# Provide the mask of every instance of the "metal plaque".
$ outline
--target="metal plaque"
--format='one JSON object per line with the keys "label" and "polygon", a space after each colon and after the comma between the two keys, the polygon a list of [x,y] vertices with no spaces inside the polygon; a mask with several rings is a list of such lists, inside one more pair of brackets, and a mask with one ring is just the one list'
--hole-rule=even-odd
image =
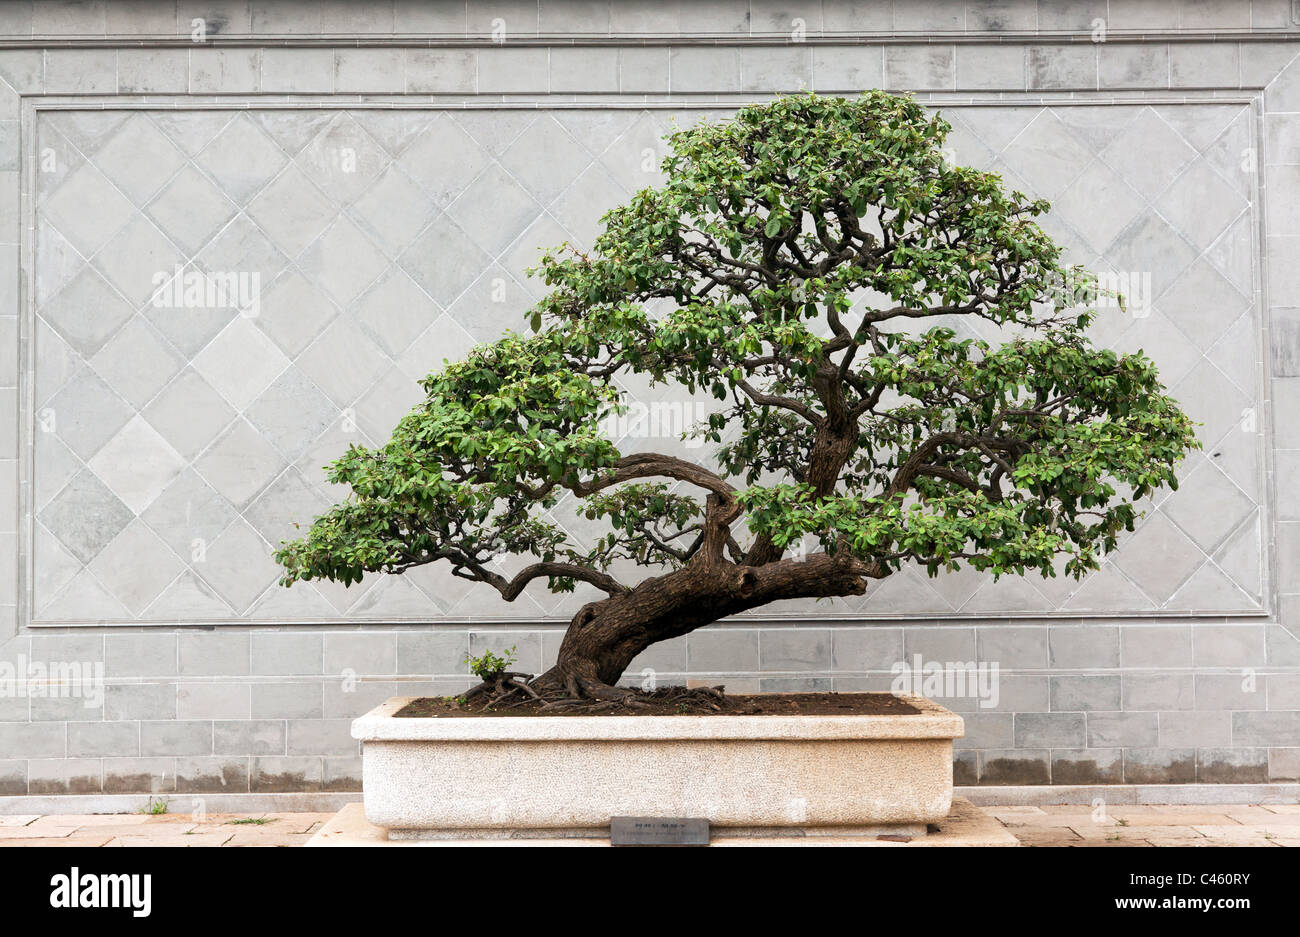
{"label": "metal plaque", "polygon": [[613,817],[611,821],[611,846],[708,846],[710,837],[708,819],[701,818],[622,817]]}

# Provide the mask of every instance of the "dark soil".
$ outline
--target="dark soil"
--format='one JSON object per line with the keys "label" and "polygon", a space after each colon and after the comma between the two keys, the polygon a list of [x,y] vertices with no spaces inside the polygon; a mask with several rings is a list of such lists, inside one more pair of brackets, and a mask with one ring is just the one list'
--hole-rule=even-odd
{"label": "dark soil", "polygon": [[543,711],[544,703],[517,695],[497,704],[480,696],[462,704],[459,697],[433,697],[414,700],[394,715],[400,717],[551,716],[620,715],[654,716],[693,715],[903,715],[919,713],[916,708],[888,693],[800,693],[727,696],[720,688],[688,690],[682,687],[664,687],[651,692],[635,691],[626,702],[581,703]]}

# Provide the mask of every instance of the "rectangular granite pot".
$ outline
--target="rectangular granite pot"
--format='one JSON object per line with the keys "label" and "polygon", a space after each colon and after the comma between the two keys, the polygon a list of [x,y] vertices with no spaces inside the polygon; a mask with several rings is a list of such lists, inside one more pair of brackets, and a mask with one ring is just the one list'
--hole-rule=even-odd
{"label": "rectangular granite pot", "polygon": [[901,715],[713,715],[707,716],[395,717],[414,698],[393,698],[353,722],[352,736],[363,741],[364,812],[371,823],[388,829],[391,838],[437,838],[607,835],[612,816],[706,817],[718,835],[846,833],[920,835],[948,814],[952,799],[952,741],[964,733],[961,717],[923,697],[904,696],[918,713]]}

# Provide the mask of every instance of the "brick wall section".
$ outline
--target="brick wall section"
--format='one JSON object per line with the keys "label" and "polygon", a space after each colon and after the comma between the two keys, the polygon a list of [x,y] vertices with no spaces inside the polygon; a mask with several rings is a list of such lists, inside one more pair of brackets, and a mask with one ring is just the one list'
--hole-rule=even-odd
{"label": "brick wall section", "polygon": [[[1257,161],[1262,199],[1251,215],[1260,276],[1251,299],[1258,314],[1258,431],[1263,434],[1259,611],[1052,616],[894,614],[873,622],[817,614],[804,620],[730,622],[651,650],[628,675],[724,682],[733,690],[887,689],[895,661],[997,661],[1002,669],[998,705],[938,697],[967,718],[956,766],[958,783],[1258,782],[1300,780],[1300,498],[1291,482],[1300,460],[1300,281],[1295,260],[1300,247],[1300,49],[1288,0],[1223,3],[1078,2],[944,3],[485,3],[5,3],[0,9],[0,427],[0,660],[102,662],[107,684],[98,706],[79,699],[0,697],[0,794],[358,790],[360,752],[348,736],[348,721],[390,695],[453,692],[465,686],[464,655],[515,644],[527,669],[552,658],[560,635],[554,623],[339,624],[326,627],[188,623],[31,625],[26,540],[33,492],[24,455],[29,429],[28,286],[47,271],[24,260],[40,198],[24,181],[38,152],[29,136],[38,106],[79,101],[98,107],[151,99],[168,106],[299,102],[334,108],[363,103],[694,104],[758,98],[783,90],[845,91],[874,86],[916,91],[938,103],[989,102],[1039,108],[1083,96],[1095,106],[1232,100],[1249,110]],[[202,44],[189,41],[196,17],[209,31]],[[505,43],[491,43],[496,19],[504,20]]]}

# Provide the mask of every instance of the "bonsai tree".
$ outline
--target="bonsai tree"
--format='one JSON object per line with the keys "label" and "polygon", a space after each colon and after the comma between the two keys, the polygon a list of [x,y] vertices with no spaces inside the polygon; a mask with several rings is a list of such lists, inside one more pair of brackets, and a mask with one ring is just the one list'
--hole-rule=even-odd
{"label": "bonsai tree", "polygon": [[[801,95],[743,108],[733,118],[676,132],[662,168],[667,181],[607,213],[591,252],[564,246],[545,254],[538,269],[550,292],[531,309],[529,333],[510,333],[422,380],[427,396],[378,449],[353,446],[328,471],[352,493],[276,554],[285,583],[322,577],[351,584],[372,571],[396,573],[434,561],[512,601],[535,579],[562,593],[584,582],[604,594],[575,613],[550,671],[495,687],[549,699],[621,700],[633,692],[614,687],[632,660],[649,646],[776,600],[859,595],[909,563],[936,575],[965,563],[985,573],[1083,576],[1135,521],[1137,501],[1159,486],[1176,487],[1174,467],[1195,443],[1193,425],[1162,386],[1148,357],[1092,348],[1085,333],[1093,312],[1076,301],[1096,280],[1061,262],[1061,250],[1033,221],[1050,206],[1004,190],[998,175],[948,164],[941,151],[949,125],[909,98],[872,91],[854,100]],[[712,459],[698,462],[655,451],[621,451],[602,432],[602,420],[623,405],[618,376],[633,373],[712,394],[717,406],[695,430],[716,446]],[[608,521],[609,534],[584,548],[542,515],[566,492],[578,497],[587,518]],[[957,327],[976,318],[1000,343],[960,336]],[[508,578],[493,560],[519,554],[528,564]]]}

